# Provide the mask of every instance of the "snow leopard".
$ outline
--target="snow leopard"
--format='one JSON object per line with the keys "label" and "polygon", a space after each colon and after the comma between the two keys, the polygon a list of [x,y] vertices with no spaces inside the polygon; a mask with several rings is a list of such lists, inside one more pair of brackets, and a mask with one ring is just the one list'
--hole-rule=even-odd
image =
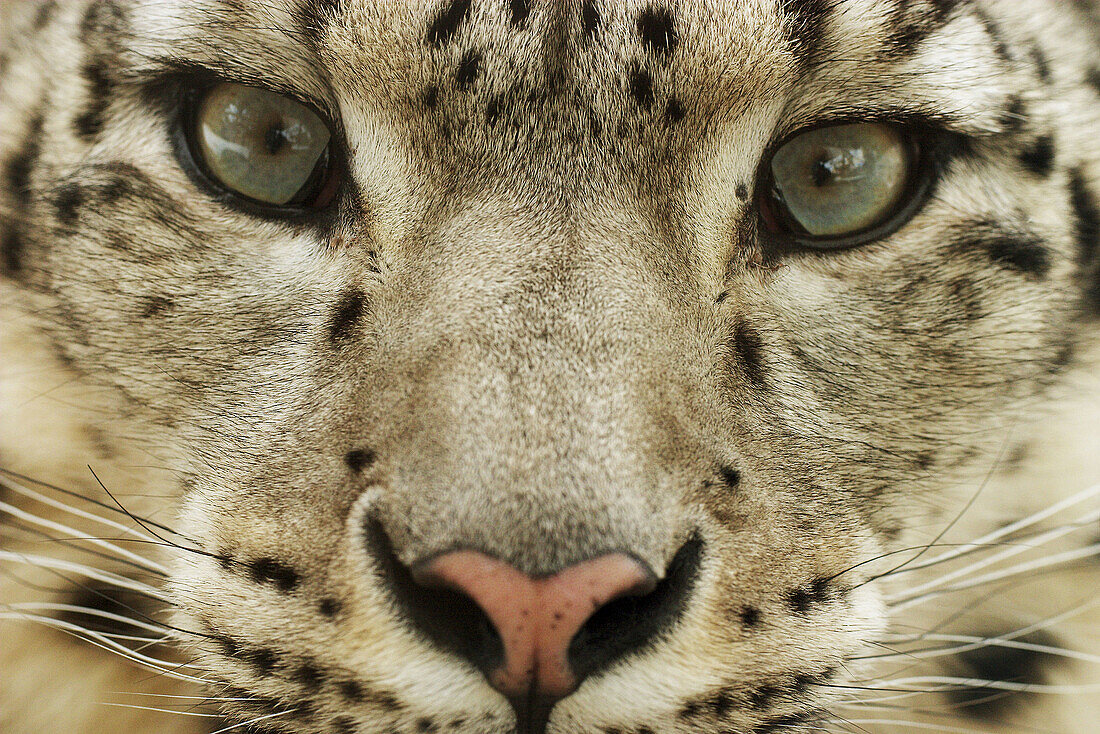
{"label": "snow leopard", "polygon": [[4,0],[0,19],[0,732],[81,734],[765,734],[791,732],[946,732],[1090,734],[1100,718],[1100,4],[1076,0]]}

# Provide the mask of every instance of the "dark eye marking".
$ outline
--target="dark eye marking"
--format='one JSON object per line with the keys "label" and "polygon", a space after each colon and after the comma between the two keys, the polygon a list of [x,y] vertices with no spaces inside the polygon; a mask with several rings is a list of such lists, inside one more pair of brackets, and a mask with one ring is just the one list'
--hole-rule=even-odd
{"label": "dark eye marking", "polygon": [[1011,271],[1040,280],[1048,275],[1052,266],[1051,255],[1044,242],[1033,234],[1010,230],[1000,221],[981,219],[957,226],[949,237],[947,246],[951,252],[963,256],[976,252],[984,252],[994,264]]}

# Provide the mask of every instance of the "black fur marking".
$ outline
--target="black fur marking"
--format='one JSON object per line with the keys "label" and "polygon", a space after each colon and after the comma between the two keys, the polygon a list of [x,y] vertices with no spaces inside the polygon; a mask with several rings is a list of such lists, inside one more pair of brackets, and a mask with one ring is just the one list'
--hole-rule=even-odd
{"label": "black fur marking", "polygon": [[85,142],[90,142],[97,138],[103,127],[105,120],[105,116],[111,101],[113,85],[105,59],[94,59],[85,64],[83,72],[88,88],[89,100],[85,111],[76,117],[74,121],[74,126],[77,133]]}
{"label": "black fur marking", "polygon": [[742,606],[739,612],[739,616],[742,626],[748,629],[756,628],[762,622],[762,614],[758,608],[750,605]]}
{"label": "black fur marking", "polygon": [[480,53],[472,49],[465,53],[460,62],[455,74],[455,83],[457,88],[461,91],[467,91],[476,81],[478,77],[482,58]]}
{"label": "black fur marking", "polygon": [[44,123],[44,113],[40,110],[34,117],[29,126],[21,148],[8,162],[5,169],[5,177],[8,188],[21,208],[26,207],[30,201],[30,181],[40,155],[42,131]]}
{"label": "black fur marking", "polygon": [[663,54],[671,54],[675,49],[679,41],[675,28],[673,16],[667,9],[649,6],[640,13],[637,20],[637,30],[642,43],[652,51]]}
{"label": "black fur marking", "polygon": [[366,309],[366,298],[362,292],[353,288],[345,292],[333,312],[328,327],[330,340],[334,342],[343,342],[352,336]]}
{"label": "black fur marking", "polygon": [[796,59],[803,65],[811,63],[820,52],[826,24],[835,6],[835,0],[780,0],[780,13],[784,16],[788,40],[794,51]]}
{"label": "black fur marking", "polygon": [[[1041,685],[1046,682],[1046,668],[1057,659],[1041,651],[991,645],[962,653],[957,656],[964,677],[982,680]],[[1018,704],[1025,694],[1004,692],[977,684],[971,688],[952,690],[951,696],[963,711],[976,718],[995,720],[1002,718],[1006,710]],[[1028,644],[1060,648],[1057,640],[1045,633],[1039,632],[1012,641]]]}
{"label": "black fur marking", "polygon": [[438,87],[434,85],[429,85],[423,90],[421,98],[424,104],[429,110],[433,110],[437,107],[439,92]]}
{"label": "black fur marking", "polygon": [[1047,134],[1040,137],[1020,153],[1019,158],[1022,165],[1030,172],[1036,175],[1044,177],[1049,176],[1053,170],[1056,158],[1056,151],[1054,139],[1052,135]]}
{"label": "black fur marking", "polygon": [[60,223],[66,226],[72,226],[76,221],[85,199],[85,194],[80,185],[73,182],[69,182],[59,187],[55,196],[54,203]]}
{"label": "black fur marking", "polygon": [[33,24],[33,30],[36,32],[42,32],[52,19],[53,13],[57,6],[56,0],[51,0],[41,4],[35,17]]}
{"label": "black fur marking", "polygon": [[585,37],[592,37],[597,31],[600,24],[600,14],[595,4],[594,0],[586,0],[582,8],[582,28]]}
{"label": "black fur marking", "polygon": [[358,730],[355,721],[351,716],[343,715],[333,719],[331,732],[334,734],[353,734]]}
{"label": "black fur marking", "polygon": [[341,694],[348,702],[355,703],[359,703],[363,701],[366,695],[363,686],[357,681],[353,679],[347,679],[339,682],[337,686]]}
{"label": "black fur marking", "polygon": [[361,472],[373,464],[376,459],[375,453],[369,449],[357,449],[348,452],[345,457],[345,461],[348,467],[354,472]]}
{"label": "black fur marking", "polygon": [[997,23],[983,11],[976,7],[972,7],[971,11],[979,20],[984,28],[992,43],[996,54],[1003,62],[1011,62],[1013,59],[1011,48],[1007,42],[1001,29]]}
{"label": "black fur marking", "polygon": [[259,648],[241,652],[240,657],[253,666],[261,675],[270,675],[274,670],[278,662],[278,657],[272,650],[264,648]]}
{"label": "black fur marking", "polygon": [[730,348],[738,360],[746,376],[753,382],[758,384],[763,383],[766,373],[763,356],[764,348],[763,342],[758,332],[745,322],[739,322],[730,341]]}
{"label": "black fur marking", "polygon": [[489,100],[486,106],[485,116],[486,122],[489,126],[493,126],[499,118],[502,101],[501,95],[496,95]]}
{"label": "black fur marking", "polygon": [[529,0],[510,0],[511,20],[512,25],[521,28],[525,27],[530,13]]}
{"label": "black fur marking", "polygon": [[339,600],[331,597],[326,597],[319,602],[319,610],[322,615],[330,619],[335,618],[340,611],[341,607],[341,604]]}
{"label": "black fur marking", "polygon": [[342,13],[343,0],[305,0],[298,13],[298,21],[304,33],[310,40],[315,47],[319,46],[331,22]]}
{"label": "black fur marking", "polygon": [[812,722],[816,718],[821,716],[820,712],[814,711],[808,713],[792,714],[785,715],[772,718],[753,729],[749,734],[771,734],[780,730]]}
{"label": "black fur marking", "polygon": [[305,660],[298,665],[293,673],[294,680],[307,689],[313,691],[319,690],[324,683],[326,677],[324,672],[315,661],[309,660]]}
{"label": "black fur marking", "polygon": [[817,579],[808,586],[799,588],[789,591],[786,595],[786,601],[793,611],[803,615],[808,613],[812,607],[828,601],[831,597],[828,579]]}
{"label": "black fur marking", "polygon": [[416,723],[416,731],[422,733],[435,732],[438,728],[438,724],[433,720],[426,717],[419,718]]}
{"label": "black fur marking", "polygon": [[1095,66],[1090,68],[1086,75],[1086,82],[1098,92],[1100,92],[1100,67]]}
{"label": "black fur marking", "polygon": [[894,28],[889,35],[887,45],[887,57],[898,58],[914,53],[929,36],[943,27],[960,4],[960,0],[931,0],[930,7],[914,8],[910,0],[900,0],[893,11],[891,22]]}
{"label": "black fur marking", "polygon": [[754,689],[749,697],[749,705],[756,710],[763,710],[769,708],[775,700],[783,693],[783,689],[777,685],[769,684],[765,684]]}
{"label": "black fur marking", "polygon": [[1037,279],[1046,277],[1052,267],[1051,256],[1042,240],[1031,234],[1009,231],[1001,223],[990,220],[976,220],[956,229],[955,235],[949,242],[949,249],[964,257],[976,252],[985,252],[993,263],[1009,270]]}
{"label": "black fur marking", "polygon": [[1032,44],[1030,51],[1030,55],[1040,81],[1046,84],[1051,84],[1053,81],[1052,71],[1048,60],[1041,47],[1037,44]]}
{"label": "black fur marking", "polygon": [[674,96],[669,99],[665,109],[665,119],[670,124],[675,124],[681,121],[685,115],[685,111],[682,105],[677,98]]}
{"label": "black fur marking", "polygon": [[730,489],[734,489],[738,487],[741,480],[741,473],[731,467],[725,466],[720,469],[719,472],[725,485]]}
{"label": "black fur marking", "polygon": [[292,591],[299,583],[300,577],[297,571],[280,561],[270,558],[260,558],[249,564],[249,571],[252,579],[258,583],[270,583],[275,585],[279,591],[286,593]]}
{"label": "black fur marking", "polygon": [[733,709],[735,702],[730,693],[726,690],[720,690],[703,700],[703,704],[712,712],[714,716],[720,719],[725,718],[728,713]]}
{"label": "black fur marking", "polygon": [[1085,304],[1092,314],[1100,315],[1100,205],[1095,194],[1091,191],[1081,170],[1076,169],[1071,172],[1070,187],[1071,201],[1075,219],[1075,226],[1078,249],[1078,262],[1082,272],[1085,286]]}
{"label": "black fur marking", "polygon": [[158,295],[144,297],[140,315],[144,320],[161,314],[170,309],[174,305],[172,300],[164,296]]}
{"label": "black fur marking", "polygon": [[1049,274],[1051,266],[1049,253],[1038,239],[1022,236],[1008,236],[991,240],[985,244],[990,256],[993,261],[1006,267],[1034,277],[1042,278]]}
{"label": "black fur marking", "polygon": [[735,190],[735,194],[737,198],[741,201],[746,201],[749,196],[749,190],[747,185],[742,183],[737,186]]}
{"label": "black fur marking", "polygon": [[471,7],[471,0],[451,0],[446,6],[436,17],[429,27],[426,38],[427,42],[432,46],[439,47],[447,45],[467,18]]}
{"label": "black fur marking", "polygon": [[0,272],[13,277],[18,275],[22,269],[26,246],[22,234],[15,228],[0,232]]}
{"label": "black fur marking", "polygon": [[637,104],[647,109],[652,105],[654,99],[653,80],[649,72],[641,68],[637,68],[630,74],[630,93]]}

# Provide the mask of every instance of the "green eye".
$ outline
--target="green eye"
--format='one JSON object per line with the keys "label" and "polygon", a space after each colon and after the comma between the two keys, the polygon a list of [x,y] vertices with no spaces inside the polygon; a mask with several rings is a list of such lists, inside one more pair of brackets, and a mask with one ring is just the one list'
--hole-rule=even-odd
{"label": "green eye", "polygon": [[862,123],[819,128],[796,135],[776,151],[766,172],[770,182],[761,206],[764,218],[772,231],[787,235],[802,244],[823,249],[849,247],[885,236],[900,227],[915,211],[922,198],[927,177],[922,175],[917,146],[911,136],[901,127],[887,124]]}
{"label": "green eye", "polygon": [[290,98],[262,89],[229,83],[221,83],[209,88],[196,98],[190,110],[188,137],[192,156],[207,178],[225,190],[254,204],[286,210],[320,209],[332,202],[337,188],[329,128],[319,116],[306,106]]}

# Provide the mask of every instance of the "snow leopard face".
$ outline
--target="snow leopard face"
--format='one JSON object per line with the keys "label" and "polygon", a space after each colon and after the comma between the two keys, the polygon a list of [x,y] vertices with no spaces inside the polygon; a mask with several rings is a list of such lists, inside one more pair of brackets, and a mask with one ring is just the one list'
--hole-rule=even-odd
{"label": "snow leopard face", "polygon": [[[883,634],[929,630],[928,602],[956,612],[975,602],[965,583],[945,600],[953,528],[983,550],[1031,524],[1000,531],[1088,482],[1025,495],[1008,480],[1044,406],[1087,359],[1100,306],[1097,25],[1089,3],[943,0],[549,1],[521,0],[123,1],[15,4],[0,76],[0,197],[6,342],[20,369],[7,374],[0,450],[10,513],[38,497],[32,478],[87,486],[113,467],[154,464],[172,471],[134,486],[103,480],[159,548],[134,562],[110,548],[95,589],[176,639],[185,677],[203,684],[223,721],[207,731],[527,734],[848,731],[854,693],[909,689],[883,672]],[[94,414],[43,398],[42,378],[79,386]],[[131,593],[166,603],[163,615],[113,595],[129,579]],[[1088,558],[1090,539],[1058,537],[1075,557]],[[1031,638],[1008,649],[1047,653],[1056,643]],[[83,437],[56,452],[62,422]],[[966,628],[983,641],[1005,629]]]}

